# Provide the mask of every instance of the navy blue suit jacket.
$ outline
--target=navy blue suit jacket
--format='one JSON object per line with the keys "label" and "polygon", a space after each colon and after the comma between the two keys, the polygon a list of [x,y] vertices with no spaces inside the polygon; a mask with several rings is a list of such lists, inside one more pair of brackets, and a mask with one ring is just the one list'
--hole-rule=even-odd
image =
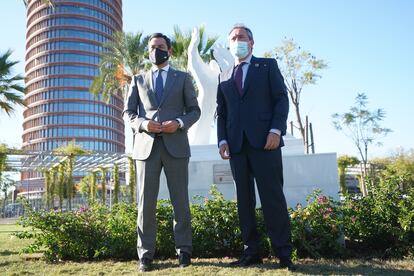
{"label": "navy blue suit jacket", "polygon": [[[270,129],[279,129],[283,136],[286,132],[287,125],[286,125],[289,108],[289,102],[285,84],[275,59],[267,58],[257,58],[253,56],[245,79],[242,96],[240,96],[232,77],[233,68],[220,74],[217,95],[217,126],[218,142],[225,140],[229,143],[230,153],[236,153],[241,150],[244,136],[246,136],[251,146],[258,149],[263,149],[266,143],[268,133]],[[283,139],[281,139],[280,146],[283,146]]]}

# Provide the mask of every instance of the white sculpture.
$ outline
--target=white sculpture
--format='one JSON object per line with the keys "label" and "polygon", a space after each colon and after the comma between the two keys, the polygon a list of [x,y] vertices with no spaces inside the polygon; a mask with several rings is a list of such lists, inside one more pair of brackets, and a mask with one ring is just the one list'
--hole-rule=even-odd
{"label": "white sculpture", "polygon": [[198,99],[201,110],[201,116],[198,122],[189,129],[189,141],[191,145],[202,145],[210,143],[210,137],[214,122],[214,117],[216,105],[216,97],[218,81],[218,76],[220,72],[234,66],[234,58],[226,48],[220,45],[215,45],[212,47],[215,60],[211,60],[208,64],[204,62],[200,56],[198,49],[198,46],[200,42],[199,32],[197,28],[193,28],[192,37],[188,50],[188,68],[195,80],[199,92]]}

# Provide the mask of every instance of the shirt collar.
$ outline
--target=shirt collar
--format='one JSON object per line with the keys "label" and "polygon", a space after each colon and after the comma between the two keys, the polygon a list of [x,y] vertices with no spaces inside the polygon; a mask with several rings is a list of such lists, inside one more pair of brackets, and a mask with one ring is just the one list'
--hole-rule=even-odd
{"label": "shirt collar", "polygon": [[151,69],[152,73],[154,73],[158,70],[161,69],[166,72],[168,72],[168,71],[170,67],[170,66],[168,63],[167,65],[161,68],[156,67],[158,66],[153,65]]}
{"label": "shirt collar", "polygon": [[[252,53],[250,53],[245,60],[241,61],[244,62],[246,64],[250,64],[251,62],[252,57]],[[235,66],[236,66],[242,62],[238,62],[240,61],[236,59],[235,62]]]}

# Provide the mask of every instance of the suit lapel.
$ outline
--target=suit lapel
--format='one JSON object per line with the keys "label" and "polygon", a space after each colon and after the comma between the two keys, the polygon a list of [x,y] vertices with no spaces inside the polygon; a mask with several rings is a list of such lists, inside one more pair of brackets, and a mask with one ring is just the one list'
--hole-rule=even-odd
{"label": "suit lapel", "polygon": [[160,104],[161,106],[163,102],[164,102],[166,98],[170,93],[177,76],[177,72],[171,67],[170,67],[167,73],[167,78],[166,80],[164,89]]}
{"label": "suit lapel", "polygon": [[260,66],[260,65],[257,61],[257,59],[253,56],[252,56],[248,69],[244,83],[243,88],[243,97],[247,94],[248,88],[250,84],[252,79],[254,79],[254,75],[256,74],[257,70]]}
{"label": "suit lapel", "polygon": [[150,69],[145,75],[145,81],[147,89],[147,94],[151,101],[154,105],[158,105],[154,89],[153,90],[153,85],[152,72]]}
{"label": "suit lapel", "polygon": [[227,82],[229,84],[227,84],[230,89],[234,91],[232,92],[235,93],[239,98],[240,96],[240,95],[235,84],[233,77],[234,66],[230,68],[227,71],[222,73],[223,75],[223,80]]}

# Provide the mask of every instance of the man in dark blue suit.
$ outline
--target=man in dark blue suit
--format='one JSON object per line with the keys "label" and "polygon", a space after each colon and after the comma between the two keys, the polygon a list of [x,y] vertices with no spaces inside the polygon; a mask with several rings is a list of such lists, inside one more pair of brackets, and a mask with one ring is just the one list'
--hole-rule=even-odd
{"label": "man in dark blue suit", "polygon": [[235,66],[226,72],[220,73],[217,95],[217,128],[220,154],[223,159],[229,159],[234,180],[236,185],[238,210],[241,232],[244,245],[244,251],[242,257],[230,265],[239,266],[248,266],[262,262],[260,243],[260,237],[257,230],[255,214],[256,199],[254,186],[255,180],[258,189],[268,235],[271,241],[272,247],[280,261],[280,268],[294,269],[291,260],[291,238],[290,221],[283,189],[283,177],[281,148],[283,144],[282,136],[286,133],[286,127],[289,105],[285,84],[275,59],[252,57],[252,51],[254,42],[251,30],[243,25],[235,25],[229,33],[229,42],[230,50],[235,59]]}

